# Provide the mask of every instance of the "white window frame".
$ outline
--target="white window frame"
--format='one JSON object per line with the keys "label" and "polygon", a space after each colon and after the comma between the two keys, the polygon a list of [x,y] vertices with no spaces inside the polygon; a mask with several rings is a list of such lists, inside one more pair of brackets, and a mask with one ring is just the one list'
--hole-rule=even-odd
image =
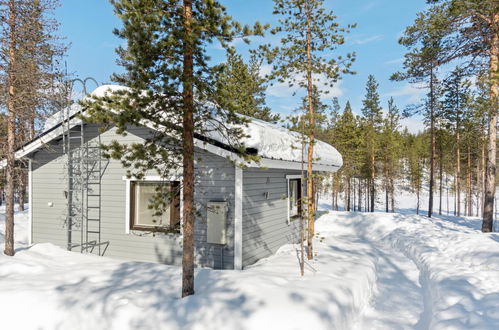
{"label": "white window frame", "polygon": [[287,197],[286,195],[287,203],[287,220],[288,226],[291,222],[290,205],[291,202],[290,197],[290,180],[296,179],[300,179],[301,181],[300,183],[301,195],[303,199],[303,184],[306,179],[307,178],[301,175],[286,175],[287,191]]}
{"label": "white window frame", "polygon": [[[144,182],[148,181],[165,182],[179,181],[182,182],[182,177],[177,177],[163,178],[159,176],[146,176],[142,179],[130,178],[123,176],[122,178],[125,182],[125,227],[125,233],[130,235],[131,231],[130,224],[130,210],[131,204],[130,206],[131,198],[130,194],[131,188],[131,182]],[[180,225],[183,229],[183,188],[180,184]],[[182,235],[182,228],[180,233]]]}

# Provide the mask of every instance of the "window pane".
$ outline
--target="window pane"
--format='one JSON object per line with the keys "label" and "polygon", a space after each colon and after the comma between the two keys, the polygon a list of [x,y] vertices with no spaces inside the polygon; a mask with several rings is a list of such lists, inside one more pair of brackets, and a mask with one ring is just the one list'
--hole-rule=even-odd
{"label": "window pane", "polygon": [[135,220],[135,225],[144,226],[166,226],[170,224],[170,207],[166,208],[161,216],[154,215],[156,212],[155,208],[151,209],[148,207],[154,203],[154,197],[156,193],[156,188],[162,185],[166,192],[170,192],[169,184],[165,183],[151,182],[137,182],[135,190],[135,201],[136,201],[134,218]]}
{"label": "window pane", "polygon": [[298,189],[300,188],[299,181],[301,180],[294,179],[293,180],[289,180],[289,213],[291,217],[294,216],[298,215],[299,211],[299,191]]}

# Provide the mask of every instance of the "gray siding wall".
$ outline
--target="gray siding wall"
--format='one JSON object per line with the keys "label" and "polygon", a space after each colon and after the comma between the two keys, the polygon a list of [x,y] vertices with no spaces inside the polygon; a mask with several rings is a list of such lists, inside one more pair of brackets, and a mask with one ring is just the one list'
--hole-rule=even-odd
{"label": "gray siding wall", "polygon": [[[243,171],[243,266],[251,265],[260,259],[267,257],[273,254],[282,246],[289,243],[295,243],[299,242],[299,220],[291,221],[288,225],[287,216],[287,182],[286,175],[299,175],[300,171],[283,170],[273,169],[264,169],[250,168]],[[265,196],[268,191],[268,200]]]}
{"label": "gray siding wall", "polygon": [[[197,203],[199,215],[196,220],[196,261],[199,266],[229,269],[233,268],[234,171],[234,165],[224,158],[196,149],[196,159],[202,159],[196,162],[197,182],[195,199]],[[102,214],[101,227],[102,241],[108,241],[109,245],[105,255],[124,259],[175,264],[181,264],[182,244],[180,235],[137,231],[126,234],[125,229],[127,225],[125,211],[126,193],[124,176],[126,172],[119,161],[110,160],[102,179]],[[63,194],[67,187],[67,176],[66,157],[62,151],[62,141],[58,141],[33,154],[33,223],[32,230],[34,243],[49,242],[67,248],[67,234],[65,224],[67,201]],[[226,200],[229,207],[227,227],[227,245],[223,247],[206,243],[206,202]],[[146,128],[129,128],[127,137],[117,136],[113,128],[101,134],[101,142],[105,144],[117,139],[122,143],[140,143],[149,132]],[[95,140],[99,133],[97,125],[86,125],[85,133],[89,140]]]}

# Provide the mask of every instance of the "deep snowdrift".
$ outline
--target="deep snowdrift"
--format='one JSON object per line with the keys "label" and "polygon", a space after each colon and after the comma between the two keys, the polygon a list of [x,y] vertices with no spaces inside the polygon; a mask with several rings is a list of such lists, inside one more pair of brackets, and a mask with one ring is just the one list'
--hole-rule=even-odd
{"label": "deep snowdrift", "polygon": [[[499,329],[499,234],[480,234],[473,219],[429,219],[413,215],[375,213],[371,214],[332,212],[323,215],[318,221],[315,245],[316,257],[307,265],[305,278],[299,276],[297,246],[286,245],[275,256],[265,259],[243,271],[220,271],[201,269],[196,270],[196,296],[179,299],[181,274],[178,267],[136,262],[128,262],[68,252],[49,244],[38,244],[26,249],[19,243],[16,256],[12,258],[0,255],[0,309],[2,313],[2,328],[11,329],[305,329]],[[17,233],[21,238],[26,228],[26,214],[17,213]],[[4,219],[0,218],[0,240]]]}

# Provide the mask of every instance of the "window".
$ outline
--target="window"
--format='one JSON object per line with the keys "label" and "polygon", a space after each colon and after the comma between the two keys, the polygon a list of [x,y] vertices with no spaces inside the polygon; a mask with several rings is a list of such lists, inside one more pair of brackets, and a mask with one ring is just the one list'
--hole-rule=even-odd
{"label": "window", "polygon": [[288,178],[288,216],[289,220],[301,217],[301,205],[302,191],[301,178],[295,178],[291,177],[293,178]]}
{"label": "window", "polygon": [[[180,187],[179,182],[151,181],[132,181],[130,184],[130,229],[135,230],[177,232],[180,230]],[[163,202],[155,199],[158,191],[162,191],[168,200],[163,203],[164,209],[161,215],[155,208],[151,208],[152,205]]]}

